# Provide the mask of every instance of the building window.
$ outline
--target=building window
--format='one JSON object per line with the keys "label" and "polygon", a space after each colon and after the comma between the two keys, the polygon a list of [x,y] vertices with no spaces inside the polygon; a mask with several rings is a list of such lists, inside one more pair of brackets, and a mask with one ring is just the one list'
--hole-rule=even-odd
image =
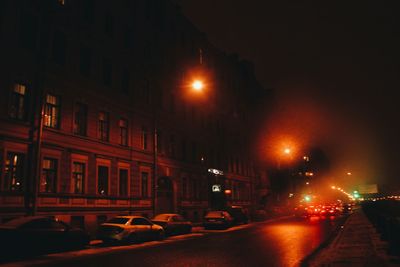
{"label": "building window", "polygon": [[126,169],[119,169],[119,195],[122,196],[128,196],[128,170]]}
{"label": "building window", "polygon": [[92,55],[90,47],[82,46],[80,50],[80,64],[79,69],[81,74],[87,77],[90,76],[91,70],[91,61]]}
{"label": "building window", "polygon": [[54,62],[60,65],[65,65],[66,55],[67,41],[64,33],[60,31],[55,31],[53,38],[53,53],[52,55]]}
{"label": "building window", "polygon": [[146,172],[142,172],[141,175],[141,196],[145,198],[148,197],[149,197],[148,186],[148,173]]}
{"label": "building window", "polygon": [[57,159],[48,158],[44,158],[42,162],[42,172],[40,186],[40,192],[53,193],[57,192],[56,191],[57,173]]}
{"label": "building window", "polygon": [[79,135],[86,136],[87,130],[87,105],[81,103],[77,103],[75,104],[74,121],[74,133]]}
{"label": "building window", "polygon": [[124,146],[128,146],[128,123],[126,119],[121,119],[119,120],[120,134],[120,145]]}
{"label": "building window", "polygon": [[51,94],[47,94],[46,97],[44,109],[44,126],[52,128],[59,128],[59,121],[60,105],[60,101],[58,96],[55,96]]}
{"label": "building window", "polygon": [[3,189],[7,191],[21,191],[23,186],[24,174],[24,155],[19,153],[9,152],[8,151],[5,166],[5,171],[4,178]]}
{"label": "building window", "polygon": [[103,195],[108,195],[108,185],[109,171],[108,173],[109,168],[106,166],[98,166],[98,177],[97,190],[98,194]]}
{"label": "building window", "polygon": [[12,91],[10,103],[9,116],[14,119],[22,120],[26,120],[27,102],[27,89],[25,85],[20,84],[16,83],[18,84],[14,84]]}
{"label": "building window", "polygon": [[73,193],[77,194],[81,194],[84,193],[85,172],[85,163],[79,162],[73,162],[72,178],[73,192]]}
{"label": "building window", "polygon": [[110,60],[108,59],[103,59],[103,81],[104,85],[109,86],[111,86],[112,82],[112,65]]}
{"label": "building window", "polygon": [[141,142],[142,148],[143,150],[147,150],[148,146],[148,133],[147,128],[143,127],[142,128]]}
{"label": "building window", "polygon": [[109,139],[109,114],[105,112],[99,112],[98,123],[98,136],[100,140],[104,141],[108,141]]}

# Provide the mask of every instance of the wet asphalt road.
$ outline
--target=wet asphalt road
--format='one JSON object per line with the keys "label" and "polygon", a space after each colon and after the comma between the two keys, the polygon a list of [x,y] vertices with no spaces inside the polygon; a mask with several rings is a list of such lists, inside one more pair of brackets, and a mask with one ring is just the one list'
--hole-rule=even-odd
{"label": "wet asphalt road", "polygon": [[[340,219],[322,219],[315,217],[313,218],[290,218],[263,223],[259,223],[234,227],[228,230],[201,231],[195,234],[177,237],[160,242],[156,241],[141,245],[132,245],[120,250],[116,249],[108,252],[96,253],[96,248],[89,249],[90,253],[86,252],[84,256],[73,256],[45,264],[39,266],[91,266],[95,267],[106,266],[139,266],[143,267],[148,266],[245,266],[298,266],[301,260],[317,248],[339,224]],[[100,250],[105,248],[97,248]]]}

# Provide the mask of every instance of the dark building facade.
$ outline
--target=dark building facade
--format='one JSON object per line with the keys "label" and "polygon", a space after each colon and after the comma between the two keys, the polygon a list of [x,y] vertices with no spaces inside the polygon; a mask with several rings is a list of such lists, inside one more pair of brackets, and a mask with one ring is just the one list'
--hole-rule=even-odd
{"label": "dark building facade", "polygon": [[[5,0],[0,3],[1,96],[0,101],[0,222],[15,217],[30,214],[55,215],[74,225],[90,229],[112,216],[119,214],[141,214],[149,217],[162,212],[179,212],[193,221],[200,220],[214,198],[212,185],[221,185],[223,196],[222,201],[227,205],[241,205],[251,211],[258,200],[256,186],[265,175],[255,163],[250,132],[255,129],[254,112],[254,100],[263,89],[256,80],[251,64],[219,50],[207,41],[206,36],[181,14],[179,7],[166,0],[95,1],[91,0]],[[197,93],[190,87],[194,79],[201,79],[205,84],[204,90]],[[223,171],[216,175],[213,170]]]}

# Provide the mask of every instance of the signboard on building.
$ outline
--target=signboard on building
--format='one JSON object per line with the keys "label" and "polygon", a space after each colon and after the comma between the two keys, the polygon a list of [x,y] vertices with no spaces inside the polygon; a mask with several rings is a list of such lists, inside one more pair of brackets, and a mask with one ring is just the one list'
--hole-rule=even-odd
{"label": "signboard on building", "polygon": [[221,192],[222,190],[222,186],[218,184],[214,184],[213,186],[212,184],[212,192]]}
{"label": "signboard on building", "polygon": [[223,171],[222,170],[214,169],[210,168],[209,170],[208,168],[208,172],[212,173],[216,175],[223,175]]}
{"label": "signboard on building", "polygon": [[377,184],[365,184],[363,185],[359,185],[358,188],[358,193],[361,194],[374,194],[378,193],[378,188]]}

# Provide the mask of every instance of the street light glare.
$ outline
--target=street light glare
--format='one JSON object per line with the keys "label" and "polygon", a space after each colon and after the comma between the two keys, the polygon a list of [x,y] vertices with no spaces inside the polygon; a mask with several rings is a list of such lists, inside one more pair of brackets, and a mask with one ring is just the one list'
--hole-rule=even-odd
{"label": "street light glare", "polygon": [[285,154],[290,154],[291,152],[290,148],[285,148],[284,151]]}
{"label": "street light glare", "polygon": [[192,84],[192,88],[197,91],[201,91],[202,90],[204,86],[202,81],[198,80],[195,80]]}

